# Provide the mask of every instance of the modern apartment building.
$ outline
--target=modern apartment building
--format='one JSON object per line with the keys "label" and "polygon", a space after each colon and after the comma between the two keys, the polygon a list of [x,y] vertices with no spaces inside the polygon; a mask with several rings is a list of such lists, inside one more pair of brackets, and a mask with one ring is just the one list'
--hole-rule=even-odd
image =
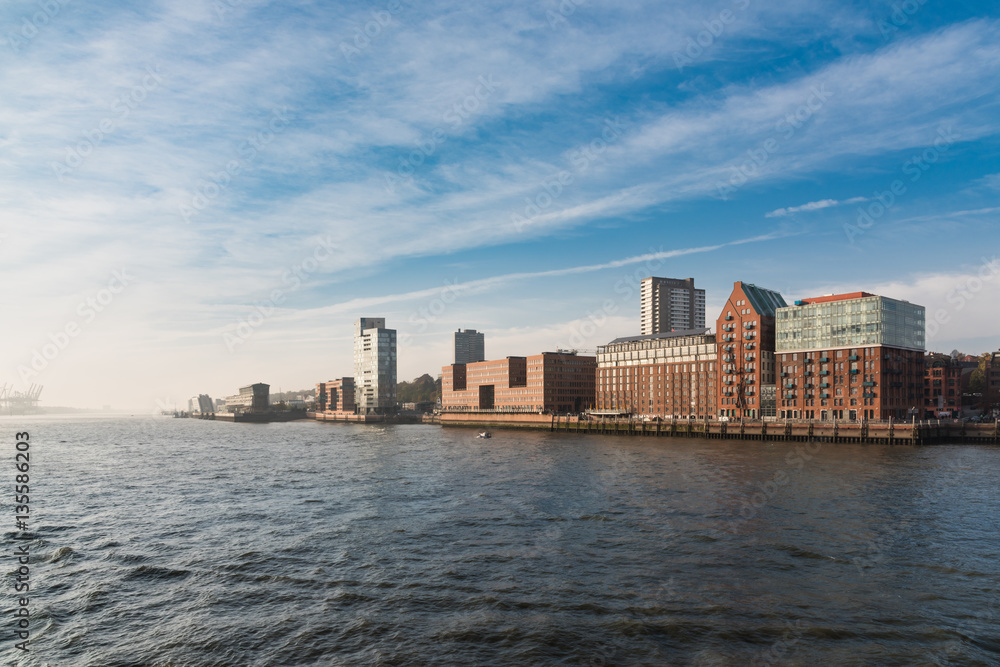
{"label": "modern apartment building", "polygon": [[358,414],[385,414],[395,411],[397,402],[396,392],[397,376],[397,339],[396,330],[385,328],[385,318],[363,318],[355,321],[354,352],[354,364],[355,402]]}
{"label": "modern apartment building", "polygon": [[920,413],[924,405],[924,350],[925,312],[923,306],[863,292],[797,300],[794,306],[778,309],[776,348],[779,371],[779,417],[810,419],[904,419]]}
{"label": "modern apartment building", "polygon": [[226,397],[226,411],[232,413],[242,413],[246,412],[259,413],[268,411],[269,407],[269,385],[264,383],[257,383],[239,388],[239,394]]}
{"label": "modern apartment building", "polygon": [[705,328],[640,336],[620,338],[597,348],[596,414],[616,415],[621,414],[676,418],[687,417],[703,418],[716,414],[716,337]]}
{"label": "modern apartment building", "polygon": [[641,318],[640,335],[648,335],[678,331],[705,329],[705,290],[695,288],[693,278],[681,279],[650,277],[641,281]]}
{"label": "modern apartment building", "polygon": [[931,419],[943,416],[957,416],[961,414],[962,402],[962,384],[963,366],[960,362],[945,354],[927,354],[924,358],[923,409],[921,417]]}
{"label": "modern apartment building", "polygon": [[449,411],[541,412],[546,411],[560,413],[579,412],[593,407],[596,358],[568,352],[546,352],[526,357],[512,356],[504,359],[462,364],[454,364],[442,367],[442,410]]}
{"label": "modern apartment building", "polygon": [[756,419],[763,417],[775,416],[777,408],[775,404],[775,321],[777,310],[787,305],[780,293],[751,284],[737,281],[717,321],[716,345],[718,358],[717,371],[718,391],[715,414],[719,416]]}
{"label": "modern apartment building", "polygon": [[485,361],[485,355],[484,334],[475,330],[459,330],[454,333],[454,364],[465,364]]}
{"label": "modern apartment building", "polygon": [[316,384],[316,411],[323,412],[355,413],[355,401],[356,389],[353,377],[344,378]]}

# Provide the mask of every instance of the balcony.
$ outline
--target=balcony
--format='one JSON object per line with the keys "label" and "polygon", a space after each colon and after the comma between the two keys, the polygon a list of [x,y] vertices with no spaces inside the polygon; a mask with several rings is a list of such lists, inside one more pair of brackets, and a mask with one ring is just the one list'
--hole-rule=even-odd
{"label": "balcony", "polygon": [[823,399],[827,399],[830,397],[829,393],[825,392],[821,392],[823,393],[820,393],[820,398]]}
{"label": "balcony", "polygon": [[784,384],[784,385],[786,389],[790,389],[795,387],[795,383],[793,382],[788,382]]}
{"label": "balcony", "polygon": [[820,371],[820,376],[827,376],[831,373],[828,371]]}
{"label": "balcony", "polygon": [[867,381],[862,383],[862,386],[867,387],[875,387],[876,383],[872,381]]}
{"label": "balcony", "polygon": [[811,358],[807,358],[803,360],[805,364],[810,364],[814,363],[814,360]]}
{"label": "balcony", "polygon": [[876,397],[875,393],[871,392],[866,392],[868,393],[864,393],[863,396],[865,398],[874,398]]}
{"label": "balcony", "polygon": [[730,321],[734,319],[732,315],[726,315],[726,317],[724,318],[726,321]]}
{"label": "balcony", "polygon": [[784,396],[785,399],[793,399],[795,398],[795,394],[790,392],[788,394],[787,392]]}
{"label": "balcony", "polygon": [[821,389],[822,388],[828,388],[830,387],[830,383],[826,382],[824,382],[820,384]]}
{"label": "balcony", "polygon": [[789,373],[787,372],[781,372],[780,375],[780,377],[788,377],[789,375]]}
{"label": "balcony", "polygon": [[805,371],[804,374],[804,376],[808,377],[813,375],[813,372],[811,371]]}
{"label": "balcony", "polygon": [[849,357],[849,361],[857,361],[859,360],[859,356],[855,354],[856,355],[850,355]]}
{"label": "balcony", "polygon": [[858,369],[851,369],[850,372],[850,374],[855,375],[860,373],[860,370]]}
{"label": "balcony", "polygon": [[824,356],[819,359],[819,361],[822,363],[827,363],[831,360],[829,359],[831,358]]}

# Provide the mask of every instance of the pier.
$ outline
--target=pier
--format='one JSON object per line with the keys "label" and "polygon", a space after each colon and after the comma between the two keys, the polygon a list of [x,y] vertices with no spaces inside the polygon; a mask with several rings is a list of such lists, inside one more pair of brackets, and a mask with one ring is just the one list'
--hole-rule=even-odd
{"label": "pier", "polygon": [[864,422],[755,421],[673,420],[646,420],[631,418],[597,419],[568,415],[456,413],[445,413],[426,417],[423,422],[455,427],[492,428],[524,428],[583,434],[625,435],[647,437],[694,437],[718,439],[876,444],[926,445],[946,443],[1000,444],[998,424],[978,424],[961,421]]}

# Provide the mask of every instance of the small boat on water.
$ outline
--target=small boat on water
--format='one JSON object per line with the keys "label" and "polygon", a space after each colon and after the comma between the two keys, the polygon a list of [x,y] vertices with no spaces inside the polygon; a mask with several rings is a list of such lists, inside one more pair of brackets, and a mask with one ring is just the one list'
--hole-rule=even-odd
{"label": "small boat on water", "polygon": [[492,436],[490,432],[483,431],[485,432],[480,432],[477,436],[477,438],[481,438],[486,439],[493,437]]}

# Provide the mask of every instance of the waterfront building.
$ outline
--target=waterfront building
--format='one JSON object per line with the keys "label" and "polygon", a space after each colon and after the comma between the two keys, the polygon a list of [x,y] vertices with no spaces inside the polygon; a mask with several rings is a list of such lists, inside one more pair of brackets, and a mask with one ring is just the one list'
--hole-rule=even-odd
{"label": "waterfront building", "polygon": [[200,394],[197,398],[199,409],[199,411],[203,414],[215,413],[214,402],[210,396],[205,394]]}
{"label": "waterfront building", "polygon": [[247,412],[256,413],[261,413],[269,411],[269,385],[264,383],[257,383],[239,388],[239,394],[226,397],[226,411],[232,413],[243,413]]}
{"label": "waterfront building", "polygon": [[596,364],[596,357],[561,351],[542,353],[525,357],[513,356],[502,359],[463,364],[454,364],[442,367],[442,410],[452,412],[538,412],[547,411],[559,413],[580,412],[593,407],[595,396],[594,387]]}
{"label": "waterfront building", "polygon": [[640,335],[650,335],[675,331],[705,329],[705,290],[695,288],[693,278],[683,279],[649,277],[641,281],[641,316]]}
{"label": "waterfront building", "polygon": [[933,353],[925,355],[924,362],[924,396],[922,417],[929,419],[945,416],[960,416],[962,407],[962,388],[963,364],[949,355]]}
{"label": "waterfront building", "polygon": [[187,413],[192,414],[200,412],[200,407],[197,395],[188,399],[187,404]]}
{"label": "waterfront building", "polygon": [[794,306],[778,308],[776,350],[779,372],[779,417],[828,420],[833,419],[902,420],[919,413],[924,404],[924,348],[925,312],[923,306],[862,292],[798,300]]}
{"label": "waterfront building", "polygon": [[716,337],[705,328],[620,338],[597,348],[597,378],[595,414],[614,415],[623,414],[672,418],[695,417],[701,419],[714,414],[716,405]]}
{"label": "waterfront building", "polygon": [[1000,408],[1000,351],[993,353],[985,366],[984,373],[983,408],[987,410],[995,410]]}
{"label": "waterfront building", "polygon": [[475,330],[459,330],[454,333],[454,364],[465,364],[485,361],[485,353],[484,334]]}
{"label": "waterfront building", "polygon": [[316,384],[316,412],[356,413],[355,404],[356,389],[353,377],[346,377]]}
{"label": "waterfront building", "polygon": [[775,416],[777,411],[776,400],[775,324],[776,312],[787,305],[781,294],[776,291],[737,281],[718,318],[716,340],[718,362],[716,375],[717,379],[716,416],[756,419]]}
{"label": "waterfront building", "polygon": [[358,414],[384,414],[394,412],[396,408],[397,360],[397,339],[396,330],[386,328],[385,318],[368,318],[362,317],[355,321],[354,358],[355,403]]}

